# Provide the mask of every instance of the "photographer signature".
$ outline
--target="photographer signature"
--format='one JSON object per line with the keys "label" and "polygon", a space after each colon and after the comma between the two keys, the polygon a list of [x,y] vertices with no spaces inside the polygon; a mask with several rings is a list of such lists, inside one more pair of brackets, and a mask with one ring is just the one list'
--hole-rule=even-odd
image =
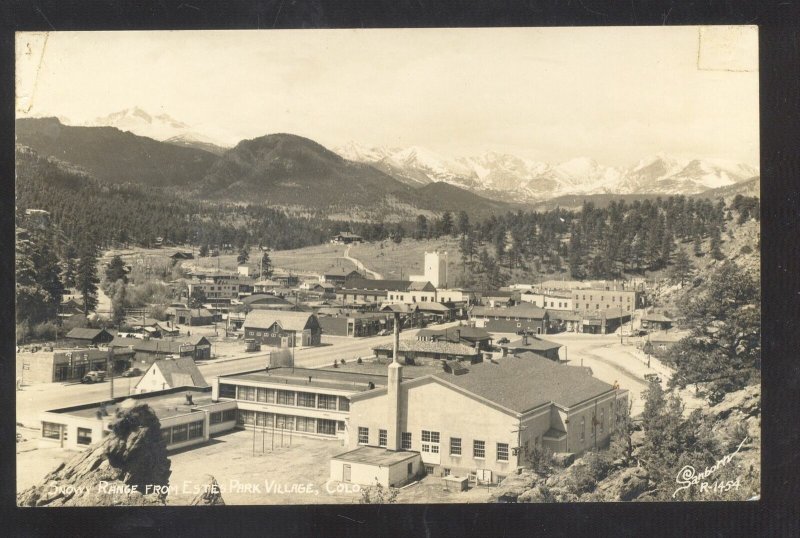
{"label": "photographer signature", "polygon": [[677,484],[682,485],[673,492],[673,498],[681,491],[689,488],[694,485],[700,485],[700,491],[715,490],[727,491],[731,489],[738,489],[739,485],[739,479],[721,483],[715,482],[711,487],[706,480],[719,470],[727,465],[740,450],[744,444],[748,441],[749,437],[745,436],[741,443],[737,446],[736,450],[720,459],[715,464],[710,467],[706,467],[702,472],[698,474],[693,466],[688,465],[683,467],[678,473],[676,480]]}

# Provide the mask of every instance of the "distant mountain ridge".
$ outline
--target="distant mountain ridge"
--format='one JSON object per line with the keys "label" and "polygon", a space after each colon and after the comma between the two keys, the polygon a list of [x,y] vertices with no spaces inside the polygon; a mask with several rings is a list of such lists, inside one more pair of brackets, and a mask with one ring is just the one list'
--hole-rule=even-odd
{"label": "distant mountain ridge", "polygon": [[480,195],[511,202],[538,202],[558,196],[588,194],[629,194],[692,195],[710,189],[733,185],[758,175],[757,170],[745,164],[728,162],[717,159],[700,159],[682,161],[664,154],[654,155],[629,168],[620,168],[602,165],[592,159],[583,157],[556,164],[550,164],[503,153],[490,152],[477,156],[450,159],[416,146],[404,149],[394,148],[373,148],[352,143],[333,149],[346,158],[367,163],[410,185],[420,185],[441,181],[467,189]]}

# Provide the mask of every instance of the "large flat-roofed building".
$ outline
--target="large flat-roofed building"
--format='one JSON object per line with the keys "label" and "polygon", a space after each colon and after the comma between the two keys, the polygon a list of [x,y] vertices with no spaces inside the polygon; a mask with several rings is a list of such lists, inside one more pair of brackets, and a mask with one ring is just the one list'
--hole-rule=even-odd
{"label": "large flat-roofed building", "polygon": [[527,304],[521,304],[513,307],[499,308],[476,306],[470,310],[470,319],[474,322],[476,327],[483,328],[490,332],[497,333],[518,333],[529,332],[533,334],[546,334],[550,328],[550,316],[546,310]]}
{"label": "large flat-roofed building", "polygon": [[620,284],[621,285],[611,285],[600,288],[591,288],[576,290],[572,290],[572,301],[574,306],[574,310],[586,313],[612,309],[621,310],[625,313],[630,314],[636,309],[644,306],[644,293],[639,289],[630,288]]}
{"label": "large flat-roofed building", "polygon": [[[473,364],[449,373],[445,371],[404,381],[400,363],[391,363],[387,387],[351,395],[348,446],[352,449],[365,446],[392,451],[419,453],[426,473],[435,475],[468,477],[473,481],[498,482],[524,464],[525,450],[537,446],[561,453],[581,454],[586,450],[607,445],[614,425],[615,413],[627,401],[627,393],[592,377],[585,369],[563,365],[538,357],[508,357],[498,361]],[[347,463],[347,454],[333,458],[342,465]],[[343,472],[338,464],[331,477],[336,478]]]}
{"label": "large flat-roofed building", "polygon": [[[400,340],[398,349],[399,359],[405,364],[413,364],[444,360],[466,360],[472,362],[481,360],[481,351],[476,347],[459,342],[424,340]],[[373,347],[373,350],[378,358],[392,358],[394,353],[394,346],[391,342]]]}
{"label": "large flat-roofed building", "polygon": [[214,400],[235,402],[237,409],[237,425],[247,428],[251,427],[281,430],[300,435],[345,440],[347,432],[347,420],[349,416],[350,400],[354,395],[386,385],[387,379],[385,375],[367,374],[330,370],[281,367],[216,377],[212,385]]}
{"label": "large flat-roofed building", "polygon": [[207,442],[211,435],[233,429],[236,423],[236,402],[213,402],[210,388],[179,387],[171,390],[129,396],[47,411],[42,414],[42,442],[64,448],[81,449],[101,441],[111,429],[111,424],[117,420],[118,411],[141,404],[146,404],[154,411],[161,425],[161,431],[168,450],[179,449]]}
{"label": "large flat-roofed building", "polygon": [[24,384],[76,381],[81,380],[86,373],[93,370],[100,370],[112,373],[120,373],[131,366],[134,358],[134,350],[117,349],[110,353],[108,349],[84,348],[70,348],[51,351],[28,352],[22,351],[16,354],[16,376]]}

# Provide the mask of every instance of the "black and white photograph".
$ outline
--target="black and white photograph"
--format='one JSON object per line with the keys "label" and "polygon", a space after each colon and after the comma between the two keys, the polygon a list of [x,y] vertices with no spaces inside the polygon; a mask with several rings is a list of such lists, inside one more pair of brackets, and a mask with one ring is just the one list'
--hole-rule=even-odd
{"label": "black and white photograph", "polygon": [[15,291],[16,503],[18,507],[439,504],[757,501],[762,497],[761,382],[761,185],[758,27],[747,25],[519,27],[248,30],[24,31],[15,34],[14,272]]}

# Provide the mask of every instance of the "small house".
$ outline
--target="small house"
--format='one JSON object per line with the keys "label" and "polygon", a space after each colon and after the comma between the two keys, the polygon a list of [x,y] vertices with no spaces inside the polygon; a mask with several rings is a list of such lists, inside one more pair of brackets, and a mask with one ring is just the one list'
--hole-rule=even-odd
{"label": "small house", "polygon": [[110,343],[115,337],[105,329],[79,328],[74,328],[67,333],[66,338],[69,344],[72,344],[77,346],[96,347],[102,344]]}
{"label": "small house", "polygon": [[166,390],[179,387],[191,387],[204,388],[209,386],[194,361],[191,357],[182,357],[178,358],[162,359],[154,362],[141,378],[134,388],[132,393],[139,394],[145,392],[152,392]]}

